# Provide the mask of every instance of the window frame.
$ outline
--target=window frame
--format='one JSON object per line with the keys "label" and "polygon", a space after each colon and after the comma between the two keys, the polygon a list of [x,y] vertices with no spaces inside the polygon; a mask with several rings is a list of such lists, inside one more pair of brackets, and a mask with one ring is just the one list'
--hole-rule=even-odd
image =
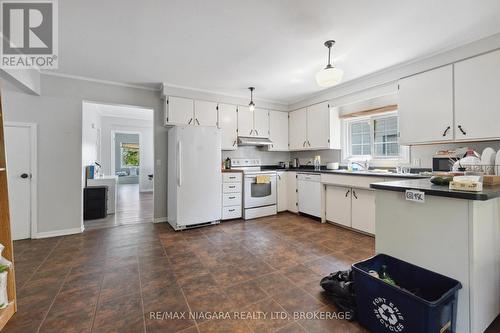
{"label": "window frame", "polygon": [[[343,145],[343,161],[362,161],[369,160],[372,162],[383,164],[395,164],[400,162],[409,163],[409,147],[400,144],[399,139],[399,115],[397,110],[380,114],[376,114],[348,119],[343,119],[343,130],[344,134]],[[399,146],[399,154],[396,156],[379,156],[375,155],[375,120],[385,118],[389,118],[392,117],[397,117],[398,129],[397,127],[398,134],[398,138],[397,142]],[[352,155],[351,134],[351,124],[356,123],[357,122],[369,122],[370,127],[371,149],[371,155]]]}

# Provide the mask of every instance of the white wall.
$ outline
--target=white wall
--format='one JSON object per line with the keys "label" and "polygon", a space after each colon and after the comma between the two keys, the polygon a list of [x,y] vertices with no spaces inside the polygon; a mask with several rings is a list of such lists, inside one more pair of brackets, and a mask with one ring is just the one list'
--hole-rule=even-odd
{"label": "white wall", "polygon": [[156,145],[155,150],[156,161],[155,168],[155,217],[166,217],[166,188],[167,130],[161,124],[163,120],[163,106],[158,91],[66,78],[42,74],[40,79],[44,94],[37,96],[27,94],[11,84],[3,82],[2,89],[3,108],[5,121],[32,122],[38,124],[38,232],[58,232],[79,229],[82,221],[82,192],[81,188],[82,154],[82,101],[86,100],[113,104],[132,105],[155,109],[155,122],[154,133]]}
{"label": "white wall", "polygon": [[83,103],[82,118],[82,165],[83,169],[85,166],[92,165],[97,161],[99,162],[101,158],[100,155],[99,131],[101,130],[101,118],[98,112],[96,105],[87,103]]}
{"label": "white wall", "polygon": [[101,160],[104,174],[109,175],[114,175],[113,163],[120,163],[117,161],[113,161],[114,157],[112,147],[112,131],[136,132],[140,134],[140,171],[139,186],[141,192],[149,191],[153,191],[153,182],[148,180],[148,174],[154,174],[154,150],[153,127],[153,121],[104,116],[101,119],[102,133]]}
{"label": "white wall", "polygon": [[30,94],[40,95],[41,91],[40,78],[41,75],[39,71],[35,69],[0,69],[0,77],[7,80],[12,84],[16,86],[20,89]]}

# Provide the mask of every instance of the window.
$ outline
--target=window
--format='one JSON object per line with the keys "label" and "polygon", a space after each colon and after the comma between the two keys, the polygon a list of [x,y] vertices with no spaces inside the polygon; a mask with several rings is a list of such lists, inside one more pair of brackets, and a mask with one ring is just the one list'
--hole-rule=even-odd
{"label": "window", "polygon": [[399,144],[399,139],[398,116],[394,113],[367,117],[361,119],[357,118],[353,120],[346,121],[345,129],[347,134],[345,144],[346,149],[345,158],[353,158],[357,157],[361,158],[380,159],[398,159],[403,152]]}
{"label": "window", "polygon": [[127,167],[138,167],[139,165],[140,158],[139,151],[139,144],[135,143],[122,143],[120,144],[121,156],[121,166],[122,168]]}

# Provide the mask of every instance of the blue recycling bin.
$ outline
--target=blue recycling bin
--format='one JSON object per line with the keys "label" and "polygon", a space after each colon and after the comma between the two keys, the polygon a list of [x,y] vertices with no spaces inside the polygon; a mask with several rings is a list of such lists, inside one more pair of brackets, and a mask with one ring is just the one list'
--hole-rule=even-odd
{"label": "blue recycling bin", "polygon": [[[395,258],[384,254],[379,254],[371,258],[352,265],[354,277],[357,307],[357,318],[360,324],[371,332],[375,333],[396,332],[412,333],[445,332],[455,332],[458,292],[462,287],[459,281],[453,279]],[[382,265],[386,265],[389,276],[393,278],[397,286],[391,285],[369,274],[369,270],[381,271]]]}

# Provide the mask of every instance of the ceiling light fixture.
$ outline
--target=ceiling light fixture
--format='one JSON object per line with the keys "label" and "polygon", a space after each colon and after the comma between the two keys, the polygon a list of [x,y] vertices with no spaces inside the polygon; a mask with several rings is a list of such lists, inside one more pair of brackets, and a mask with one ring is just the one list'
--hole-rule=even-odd
{"label": "ceiling light fixture", "polygon": [[333,86],[337,84],[342,80],[343,72],[341,69],[336,68],[331,65],[331,49],[335,42],[334,40],[327,40],[324,44],[328,49],[328,62],[327,66],[316,74],[316,80],[318,85],[322,87],[329,87]]}
{"label": "ceiling light fixture", "polygon": [[249,105],[249,107],[250,111],[254,111],[255,109],[255,103],[253,101],[253,91],[256,89],[253,87],[249,87],[248,89],[250,90],[251,98]]}

